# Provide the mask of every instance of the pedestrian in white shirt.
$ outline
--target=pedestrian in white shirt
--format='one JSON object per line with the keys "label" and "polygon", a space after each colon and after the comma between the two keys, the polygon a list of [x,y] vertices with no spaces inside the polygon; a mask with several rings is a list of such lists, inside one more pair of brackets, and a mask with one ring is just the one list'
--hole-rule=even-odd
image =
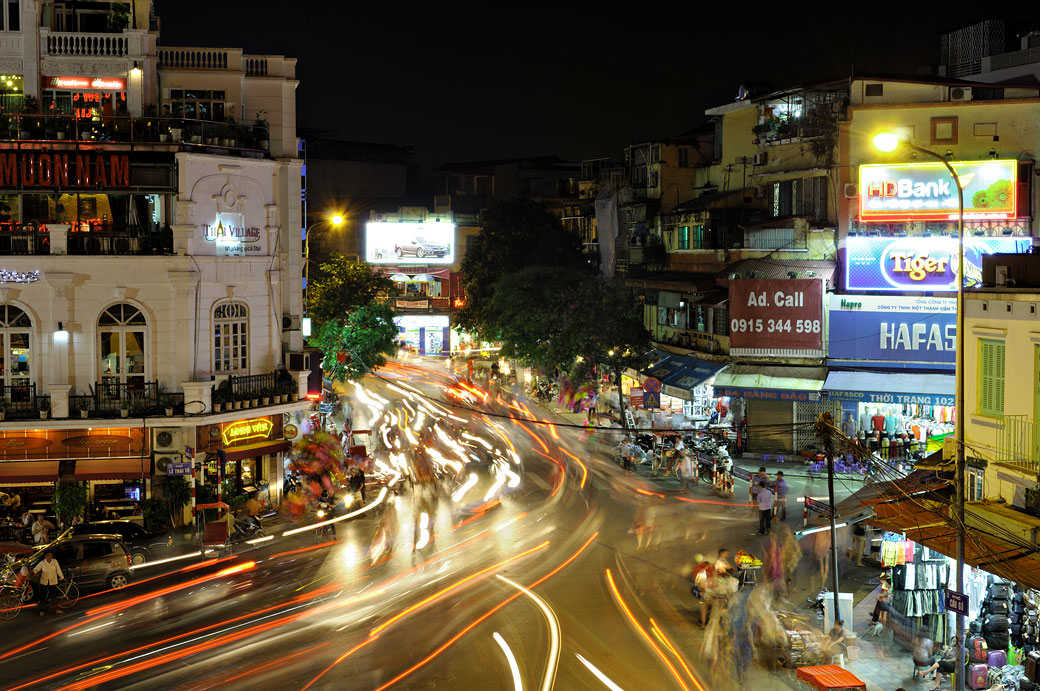
{"label": "pedestrian in white shirt", "polygon": [[46,544],[49,540],[49,528],[54,527],[40,515],[37,515],[34,522],[32,524],[31,530],[35,545],[36,544]]}
{"label": "pedestrian in white shirt", "polygon": [[774,494],[769,488],[766,480],[760,480],[756,497],[759,511],[759,529],[758,534],[765,535],[771,532],[771,524],[774,499]]}
{"label": "pedestrian in white shirt", "polygon": [[40,585],[42,590],[42,594],[40,602],[40,615],[44,614],[43,608],[46,604],[56,593],[56,586],[64,577],[59,564],[54,558],[52,552],[47,551],[43,559],[33,568],[33,572],[40,575]]}

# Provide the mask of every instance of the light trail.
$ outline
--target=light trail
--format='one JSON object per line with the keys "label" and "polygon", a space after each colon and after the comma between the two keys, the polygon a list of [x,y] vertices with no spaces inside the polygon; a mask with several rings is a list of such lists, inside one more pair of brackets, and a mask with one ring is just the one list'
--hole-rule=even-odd
{"label": "light trail", "polygon": [[613,691],[624,691],[624,689],[615,683],[601,671],[580,654],[576,654],[577,657],[582,664],[591,672],[606,686]]}
{"label": "light trail", "polygon": [[385,486],[381,488],[380,493],[374,501],[357,510],[335,518],[301,527],[284,531],[281,536],[284,537],[340,522],[367,512],[373,509],[384,501],[389,490]]}
{"label": "light trail", "polygon": [[519,590],[536,604],[546,619],[550,635],[550,645],[548,657],[541,687],[542,691],[551,691],[554,685],[559,662],[561,642],[560,625],[555,613],[545,600],[528,589],[498,573],[497,578]]}
{"label": "light trail", "polygon": [[582,478],[580,482],[579,487],[583,489],[586,483],[588,475],[588,470],[585,464],[575,455],[571,453],[561,445],[557,447],[558,449],[577,463],[581,468],[583,472]]}
{"label": "light trail", "polygon": [[459,487],[451,497],[452,501],[458,504],[468,491],[478,482],[478,476],[474,473],[470,473],[465,483]]}
{"label": "light trail", "polygon": [[514,655],[504,638],[497,632],[497,631],[493,633],[493,637],[503,651],[508,663],[513,679],[515,691],[523,691],[523,685],[518,664]]}
{"label": "light trail", "polygon": [[693,683],[699,688],[701,688],[699,681],[692,672],[682,656],[653,618],[649,619],[652,630],[677,660]]}
{"label": "light trail", "polygon": [[275,666],[281,665],[290,660],[314,651],[331,643],[331,641],[326,641],[319,644],[298,652],[284,656],[262,666],[250,669],[237,675],[222,680],[221,684],[226,684],[231,682],[257,673]]}
{"label": "light trail", "polygon": [[422,550],[429,544],[431,537],[431,533],[429,529],[429,516],[426,512],[422,512],[420,518],[420,537],[414,546],[414,550]]}

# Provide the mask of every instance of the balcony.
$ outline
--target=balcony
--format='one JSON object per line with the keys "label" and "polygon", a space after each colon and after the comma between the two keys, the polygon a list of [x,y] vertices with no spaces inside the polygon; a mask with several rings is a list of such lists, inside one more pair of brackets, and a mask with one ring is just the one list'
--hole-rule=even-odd
{"label": "balcony", "polygon": [[270,373],[253,375],[231,375],[212,388],[211,398],[214,412],[219,413],[225,411],[259,407],[294,401],[298,390],[298,383],[285,369]]}
{"label": "balcony", "polygon": [[159,68],[169,70],[227,71],[243,73],[248,77],[274,77],[295,78],[295,60],[278,55],[251,55],[243,53],[242,48],[205,48],[182,46],[164,46],[157,49]]}
{"label": "balcony", "polygon": [[1024,415],[1009,415],[1002,418],[1002,426],[998,429],[996,443],[997,447],[995,460],[1001,464],[1034,474],[1040,473],[1040,427],[1036,420],[1028,418]]}
{"label": "balcony", "polygon": [[167,228],[155,229],[133,224],[120,224],[85,222],[74,224],[57,224],[50,226],[44,224],[0,222],[0,256],[57,255],[64,254],[86,256],[145,256],[173,254],[173,242],[172,231]]}
{"label": "balcony", "polygon": [[2,406],[2,419],[11,420],[20,420],[38,418],[42,411],[49,411],[51,406],[50,396],[37,395],[37,389],[35,384],[26,384],[24,385],[8,385],[0,387],[0,406]]}
{"label": "balcony", "polygon": [[47,32],[46,37],[46,55],[51,56],[94,57],[126,57],[129,53],[129,38],[121,33],[99,33]]}
{"label": "balcony", "polygon": [[158,417],[165,416],[168,409],[173,415],[184,415],[184,393],[165,392],[164,387],[157,382],[109,382],[94,383],[89,394],[69,396],[69,417],[94,418],[131,418]]}

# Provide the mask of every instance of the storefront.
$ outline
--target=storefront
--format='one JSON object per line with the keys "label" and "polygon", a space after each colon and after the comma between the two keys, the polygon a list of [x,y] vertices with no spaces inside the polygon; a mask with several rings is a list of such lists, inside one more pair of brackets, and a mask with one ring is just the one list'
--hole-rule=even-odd
{"label": "storefront", "polygon": [[42,97],[43,113],[54,115],[70,115],[81,121],[99,121],[103,118],[127,114],[127,79],[117,77],[62,76],[43,76],[43,86]]}
{"label": "storefront", "polygon": [[[730,411],[730,402],[728,398],[721,399],[715,396],[712,385],[718,372],[726,365],[725,361],[708,360],[657,349],[654,354],[658,361],[640,373],[639,386],[648,378],[654,378],[661,382],[660,399],[660,412],[681,415],[690,426],[703,426],[713,421],[728,423],[727,417]],[[642,407],[642,388],[637,388],[638,396],[633,396],[631,389],[627,392],[634,407]]]}
{"label": "storefront", "polygon": [[236,495],[255,493],[262,506],[277,506],[281,498],[281,485],[283,477],[284,456],[292,444],[283,437],[283,415],[248,418],[198,427],[196,438],[197,482],[215,487],[219,480]]}
{"label": "storefront", "polygon": [[401,339],[410,349],[421,355],[446,355],[451,349],[450,318],[446,315],[403,315],[394,317],[394,322],[398,327],[401,335]]}

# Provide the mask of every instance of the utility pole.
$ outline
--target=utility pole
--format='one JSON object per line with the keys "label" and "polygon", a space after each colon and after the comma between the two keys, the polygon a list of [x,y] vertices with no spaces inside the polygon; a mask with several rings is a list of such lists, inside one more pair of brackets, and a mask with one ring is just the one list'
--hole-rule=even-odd
{"label": "utility pole", "polygon": [[840,618],[839,601],[838,551],[837,547],[834,484],[834,444],[833,440],[834,422],[831,412],[825,411],[819,417],[815,425],[815,433],[822,442],[827,459],[829,516],[831,543],[831,568],[832,572],[831,583],[833,593],[834,611],[835,620]]}

